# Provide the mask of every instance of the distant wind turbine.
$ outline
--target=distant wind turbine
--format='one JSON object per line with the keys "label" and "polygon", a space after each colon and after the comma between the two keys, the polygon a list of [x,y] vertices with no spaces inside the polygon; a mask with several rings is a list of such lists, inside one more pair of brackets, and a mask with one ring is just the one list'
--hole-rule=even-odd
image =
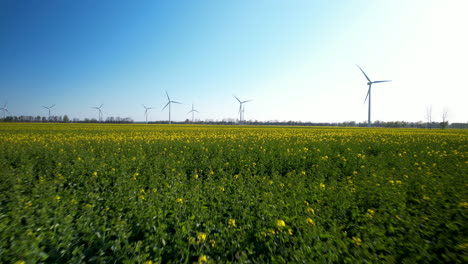
{"label": "distant wind turbine", "polygon": [[145,108],[145,114],[146,124],[148,124],[148,110],[153,109],[152,107],[146,107],[145,105],[141,105]]}
{"label": "distant wind turbine", "polygon": [[234,95],[235,99],[236,98],[240,105],[239,108],[239,124],[241,124],[244,118],[244,112],[245,110],[243,104],[249,102],[253,100],[251,100],[241,101],[239,98]]}
{"label": "distant wind turbine", "polygon": [[181,104],[180,102],[174,101],[171,100],[166,90],[167,100],[168,98],[168,103],[163,107],[162,112],[168,105],[169,107],[169,124],[171,124],[171,103]]}
{"label": "distant wind turbine", "polygon": [[51,111],[51,107],[52,109],[55,105],[55,104],[48,107],[46,106],[42,106],[43,108],[48,109],[48,119],[50,122]]}
{"label": "distant wind turbine", "polygon": [[369,77],[366,74],[361,68],[358,64],[357,66],[361,71],[364,75],[365,77],[368,81],[368,90],[364,103],[365,103],[368,97],[368,127],[371,127],[371,88],[372,84],[377,83],[387,82],[391,82],[391,80],[375,81],[371,81]]}
{"label": "distant wind turbine", "polygon": [[7,118],[6,117],[6,113],[8,113],[10,115],[11,115],[7,108],[7,104],[6,102],[2,108],[0,108],[0,110],[4,111],[3,112],[3,119]]}
{"label": "distant wind turbine", "polygon": [[195,109],[193,103],[192,105],[192,109],[186,114],[192,113],[192,124],[194,121],[194,114],[195,112],[199,113],[200,112]]}
{"label": "distant wind turbine", "polygon": [[92,107],[90,108],[97,109],[99,111],[98,114],[99,122],[102,122],[102,112],[101,107],[102,109],[103,105],[102,103],[99,107]]}

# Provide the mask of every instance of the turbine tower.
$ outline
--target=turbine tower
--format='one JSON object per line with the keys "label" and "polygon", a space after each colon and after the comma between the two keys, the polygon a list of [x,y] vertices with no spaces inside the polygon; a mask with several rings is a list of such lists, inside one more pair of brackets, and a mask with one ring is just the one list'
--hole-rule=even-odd
{"label": "turbine tower", "polygon": [[51,108],[52,108],[56,105],[55,104],[48,107],[46,106],[42,106],[43,108],[48,109],[48,120],[50,123]]}
{"label": "turbine tower", "polygon": [[146,107],[145,105],[141,105],[145,108],[145,114],[146,124],[148,124],[148,110],[153,109],[153,107]]}
{"label": "turbine tower", "polygon": [[181,104],[180,102],[174,101],[171,100],[166,90],[167,100],[168,98],[168,103],[163,107],[162,112],[168,105],[169,107],[169,124],[171,124],[171,105],[172,103]]}
{"label": "turbine tower", "polygon": [[101,107],[102,109],[103,105],[102,103],[99,107],[92,107],[90,108],[97,109],[99,111],[98,114],[99,122],[102,122],[102,112]]}
{"label": "turbine tower", "polygon": [[194,114],[195,112],[199,113],[200,112],[195,109],[193,103],[192,105],[192,109],[186,114],[188,114],[192,113],[192,124],[194,121]]}
{"label": "turbine tower", "polygon": [[234,95],[235,99],[236,98],[240,105],[239,108],[239,124],[241,124],[244,118],[244,114],[245,110],[243,106],[243,104],[249,102],[253,100],[251,100],[241,101],[239,98]]}
{"label": "turbine tower", "polygon": [[358,64],[357,66],[361,71],[364,75],[365,77],[368,81],[368,90],[364,103],[365,103],[368,97],[368,127],[371,127],[371,88],[372,84],[377,83],[387,82],[391,82],[391,80],[375,81],[371,81],[369,77],[366,74],[361,68]]}
{"label": "turbine tower", "polygon": [[3,112],[3,119],[7,118],[6,117],[6,113],[10,114],[11,115],[7,108],[7,104],[6,102],[2,108],[0,108],[0,110],[4,111]]}

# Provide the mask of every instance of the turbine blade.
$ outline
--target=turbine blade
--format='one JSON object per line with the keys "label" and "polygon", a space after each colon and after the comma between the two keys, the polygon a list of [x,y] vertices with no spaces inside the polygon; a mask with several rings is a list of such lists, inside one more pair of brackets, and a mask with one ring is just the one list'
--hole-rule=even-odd
{"label": "turbine blade", "polygon": [[245,101],[241,102],[244,103],[245,103],[253,101],[254,100],[247,100]]}
{"label": "turbine blade", "polygon": [[169,102],[170,101],[171,101],[169,96],[167,92],[168,91],[165,91]]}
{"label": "turbine blade", "polygon": [[368,97],[370,93],[370,91],[371,85],[369,85],[368,93],[367,93],[365,98],[364,103],[366,102]]}
{"label": "turbine blade", "polygon": [[195,110],[193,111],[199,113],[201,113],[199,111]]}
{"label": "turbine blade", "polygon": [[170,101],[163,107],[162,112],[171,102]]}
{"label": "turbine blade", "polygon": [[98,107],[101,108],[103,107],[103,104],[102,104]]}
{"label": "turbine blade", "polygon": [[371,81],[364,71],[363,71],[359,65],[356,66],[361,70],[361,71],[369,82],[371,82]]}
{"label": "turbine blade", "polygon": [[391,82],[391,80],[385,80],[381,81],[375,81],[371,83],[378,83],[387,82]]}
{"label": "turbine blade", "polygon": [[11,115],[11,113],[7,110],[9,109],[4,108],[3,110],[7,112],[7,113]]}
{"label": "turbine blade", "polygon": [[172,103],[181,104],[182,104],[182,103],[175,101],[171,101]]}
{"label": "turbine blade", "polygon": [[233,95],[237,100],[239,103],[243,103],[239,100],[241,99],[239,99],[234,95]]}
{"label": "turbine blade", "polygon": [[53,108],[55,105],[55,104],[51,106],[48,108]]}
{"label": "turbine blade", "polygon": [[188,114],[189,114],[194,111],[192,110],[187,113]]}
{"label": "turbine blade", "polygon": [[43,108],[48,109],[48,107],[44,106],[42,106]]}

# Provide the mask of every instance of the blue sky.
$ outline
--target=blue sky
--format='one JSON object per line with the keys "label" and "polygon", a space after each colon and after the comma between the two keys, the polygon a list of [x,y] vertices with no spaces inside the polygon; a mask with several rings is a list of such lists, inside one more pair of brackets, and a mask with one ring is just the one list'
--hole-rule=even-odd
{"label": "blue sky", "polygon": [[448,108],[450,122],[468,122],[467,85],[465,81],[468,58],[466,33],[468,1],[395,0],[391,1],[283,1],[277,0],[239,1],[132,1],[2,0],[0,6],[0,103],[8,102],[8,108],[13,115],[48,115],[41,105],[55,105],[52,114],[81,118],[97,116],[97,111],[90,108],[102,104],[104,118],[110,116],[130,117],[137,121],[145,120],[142,104],[155,107],[149,113],[149,120],[167,120],[167,111],[161,111],[166,102],[165,89],[172,99],[184,103],[172,107],[173,120],[182,121],[192,116],[188,115],[192,102],[201,113],[195,118],[218,120],[237,117],[238,104],[233,95],[243,100],[254,99],[245,106],[245,118],[255,120],[296,120],[321,122],[362,121],[367,120],[367,106],[363,102],[367,91],[366,80],[355,64],[360,65],[372,80],[391,79],[392,83],[376,84],[372,89],[372,119],[387,121],[401,120],[410,121],[425,120],[426,108],[432,105],[434,121],[440,121],[442,109]]}

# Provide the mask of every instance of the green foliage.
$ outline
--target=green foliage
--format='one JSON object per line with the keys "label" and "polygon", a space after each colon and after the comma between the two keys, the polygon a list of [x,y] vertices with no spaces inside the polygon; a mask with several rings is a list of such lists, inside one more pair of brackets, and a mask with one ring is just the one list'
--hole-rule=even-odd
{"label": "green foliage", "polygon": [[462,130],[360,129],[262,127],[106,125],[50,124],[1,124],[0,132],[0,262],[53,263],[182,263],[205,262],[342,263],[382,262],[395,263],[464,263],[468,262],[467,217],[468,133]]}

